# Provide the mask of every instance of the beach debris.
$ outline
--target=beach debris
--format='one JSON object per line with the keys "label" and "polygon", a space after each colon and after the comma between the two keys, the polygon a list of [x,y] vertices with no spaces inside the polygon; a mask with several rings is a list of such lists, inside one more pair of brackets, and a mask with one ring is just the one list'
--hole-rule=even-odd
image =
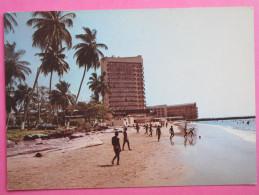
{"label": "beach debris", "polygon": [[24,139],[23,140],[25,141],[38,139],[40,137],[37,135],[28,135],[24,136]]}
{"label": "beach debris", "polygon": [[7,145],[6,143],[7,148],[11,148],[15,146],[15,144],[18,145],[17,142],[13,142],[9,140],[7,140]]}
{"label": "beach debris", "polygon": [[43,144],[43,140],[40,138],[39,138],[35,140],[37,146],[38,145]]}
{"label": "beach debris", "polygon": [[86,135],[82,133],[76,133],[71,135],[70,134],[69,138],[72,139],[83,137]]}
{"label": "beach debris", "polygon": [[199,139],[201,139],[201,136],[199,136]]}
{"label": "beach debris", "polygon": [[42,154],[40,153],[36,153],[34,157],[42,157]]}

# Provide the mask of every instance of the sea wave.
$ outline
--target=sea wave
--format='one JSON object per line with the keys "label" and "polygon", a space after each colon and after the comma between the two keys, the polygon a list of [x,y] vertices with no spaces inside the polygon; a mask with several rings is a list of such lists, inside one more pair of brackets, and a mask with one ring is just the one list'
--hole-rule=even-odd
{"label": "sea wave", "polygon": [[254,130],[255,129],[248,130],[250,131],[246,130],[242,130],[234,128],[230,126],[226,126],[215,124],[193,123],[196,125],[200,125],[204,126],[220,128],[227,132],[231,134],[239,137],[247,141],[254,142],[256,142],[256,134]]}

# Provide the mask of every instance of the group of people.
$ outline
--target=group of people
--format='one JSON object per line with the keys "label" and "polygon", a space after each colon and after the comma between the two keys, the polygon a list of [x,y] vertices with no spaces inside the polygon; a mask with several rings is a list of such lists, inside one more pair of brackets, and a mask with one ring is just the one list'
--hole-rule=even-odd
{"label": "group of people", "polygon": [[[112,144],[114,149],[115,155],[112,161],[113,166],[114,164],[114,162],[117,157],[117,165],[119,165],[120,155],[121,149],[120,142],[118,136],[119,134],[117,130],[115,133],[115,136],[112,137]],[[127,143],[129,151],[130,149],[131,151],[129,140],[127,133],[127,128],[128,127],[124,126],[123,137],[123,144],[122,149],[123,151],[126,143]],[[152,125],[151,122],[149,127],[148,124],[144,125],[146,132],[144,133],[148,135],[148,128],[150,132],[149,137],[152,137]],[[162,126],[158,125],[156,131],[156,133],[158,137],[158,141],[159,141],[162,133],[161,132],[161,127]],[[170,141],[174,136],[174,130],[172,125],[170,129],[169,128],[170,136]],[[140,128],[138,124],[136,124],[136,129],[138,134]],[[166,125],[167,127],[167,124]]]}

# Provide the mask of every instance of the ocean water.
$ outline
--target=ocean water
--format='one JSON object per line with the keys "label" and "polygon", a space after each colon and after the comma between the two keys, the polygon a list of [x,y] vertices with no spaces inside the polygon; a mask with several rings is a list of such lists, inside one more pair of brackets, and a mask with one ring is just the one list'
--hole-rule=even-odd
{"label": "ocean water", "polygon": [[204,121],[194,122],[197,124],[207,126],[212,126],[220,128],[231,134],[239,137],[247,141],[254,142],[256,142],[256,119],[254,118],[250,118],[252,119],[248,119],[222,120]]}

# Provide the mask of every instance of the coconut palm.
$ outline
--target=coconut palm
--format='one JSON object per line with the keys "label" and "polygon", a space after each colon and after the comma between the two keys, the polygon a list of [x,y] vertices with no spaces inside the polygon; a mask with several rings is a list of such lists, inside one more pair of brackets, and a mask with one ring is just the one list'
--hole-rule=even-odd
{"label": "coconut palm", "polygon": [[15,19],[14,17],[16,17],[16,14],[14,13],[4,13],[4,28],[5,32],[13,31],[14,33],[14,29],[13,25],[18,26],[18,24]]}
{"label": "coconut palm", "polygon": [[65,112],[66,108],[70,105],[74,105],[75,103],[75,95],[72,94],[69,90],[70,84],[64,81],[59,81],[56,85],[57,90],[53,90],[51,93],[50,100],[51,100],[51,104],[54,105],[60,106],[63,112],[63,118],[65,121]]}
{"label": "coconut palm", "polygon": [[96,73],[92,73],[91,75],[93,75],[89,78],[89,82],[87,84],[89,85],[89,89],[95,94],[91,95],[91,101],[98,102],[99,102],[99,81],[98,77]]}
{"label": "coconut palm", "polygon": [[16,84],[16,79],[18,79],[20,83],[26,79],[26,75],[29,75],[31,72],[30,68],[26,67],[30,65],[31,64],[27,61],[21,61],[22,56],[26,53],[25,52],[24,50],[20,50],[16,51],[16,43],[11,44],[8,42],[7,42],[4,47],[5,49],[5,84],[6,86],[14,84]]}
{"label": "coconut palm", "polygon": [[100,43],[96,43],[96,38],[97,32],[96,30],[92,30],[92,31],[88,28],[82,27],[86,34],[82,34],[76,35],[76,38],[81,40],[83,42],[76,45],[73,48],[77,50],[73,57],[77,57],[76,62],[78,64],[79,68],[83,67],[84,71],[83,76],[81,81],[76,99],[76,103],[77,102],[81,89],[82,83],[83,83],[86,71],[90,71],[88,70],[92,68],[95,70],[99,68],[100,66],[100,57],[104,57],[103,53],[99,50],[99,48],[103,48],[107,50],[109,48],[104,44]]}
{"label": "coconut palm", "polygon": [[35,54],[43,58],[41,59],[42,63],[42,71],[45,76],[49,74],[49,73],[51,74],[50,77],[49,90],[51,95],[51,88],[52,78],[53,72],[57,72],[58,76],[62,78],[63,74],[68,72],[69,68],[69,67],[68,63],[64,60],[66,57],[63,53],[65,49],[66,48],[61,48],[61,49],[56,51],[51,48],[50,48],[46,54],[44,53]]}
{"label": "coconut palm", "polygon": [[107,72],[103,72],[99,77],[99,83],[98,90],[99,92],[102,96],[102,102],[104,97],[104,96],[106,93],[110,93],[110,87],[108,83],[107,83],[105,79],[106,73]]}
{"label": "coconut palm", "polygon": [[6,88],[6,130],[8,129],[10,114],[12,111],[16,112],[16,99],[15,99],[13,94],[14,92],[14,87],[13,87],[9,85]]}
{"label": "coconut palm", "polygon": [[93,103],[101,103],[99,101],[100,97],[99,99],[99,94],[98,93],[94,93],[89,97],[91,97],[90,102]]}
{"label": "coconut palm", "polygon": [[[51,48],[56,51],[59,51],[62,47],[63,41],[66,45],[69,50],[72,46],[72,38],[67,28],[73,26],[73,21],[71,20],[77,16],[73,13],[68,13],[63,15],[62,16],[63,12],[57,11],[51,11],[47,12],[34,12],[33,18],[27,21],[27,24],[37,29],[33,35],[33,42],[32,47],[38,47],[44,52],[46,56],[45,55],[44,60],[47,55],[48,51]],[[33,93],[35,89],[39,75],[42,70],[43,66],[40,66],[38,69],[33,87],[32,92]],[[24,123],[26,120],[28,109],[28,105],[25,110]],[[30,100],[33,94],[30,94],[29,102]]]}
{"label": "coconut palm", "polygon": [[108,84],[105,79],[106,72],[103,72],[98,78],[96,73],[92,73],[92,75],[89,79],[90,81],[88,82],[89,86],[89,90],[90,89],[93,91],[94,95],[92,98],[93,100],[97,100],[96,98],[98,97],[98,102],[99,100],[99,95],[101,95],[103,100],[104,95],[108,92],[110,92],[110,88]]}
{"label": "coconut palm", "polygon": [[[28,103],[29,95],[32,89],[33,88],[30,88],[26,83],[25,85],[21,84],[17,87],[17,90],[15,90],[14,97],[16,101],[17,107],[19,107],[18,112],[24,111],[25,108]],[[36,99],[36,94],[34,94],[33,98]]]}
{"label": "coconut palm", "polygon": [[[33,16],[34,18],[31,19],[26,22],[30,26],[35,25],[32,27],[38,29],[34,32],[33,37],[33,47],[40,47],[40,49],[46,53],[50,46],[54,49],[54,47],[61,48],[63,41],[67,45],[68,49],[70,49],[72,45],[72,38],[69,32],[66,28],[67,26],[69,27],[73,26],[73,21],[71,20],[77,16],[73,13],[68,13],[64,15],[61,14],[64,12],[58,11],[50,11],[46,12],[34,12]],[[36,18],[38,15],[40,17]]]}

